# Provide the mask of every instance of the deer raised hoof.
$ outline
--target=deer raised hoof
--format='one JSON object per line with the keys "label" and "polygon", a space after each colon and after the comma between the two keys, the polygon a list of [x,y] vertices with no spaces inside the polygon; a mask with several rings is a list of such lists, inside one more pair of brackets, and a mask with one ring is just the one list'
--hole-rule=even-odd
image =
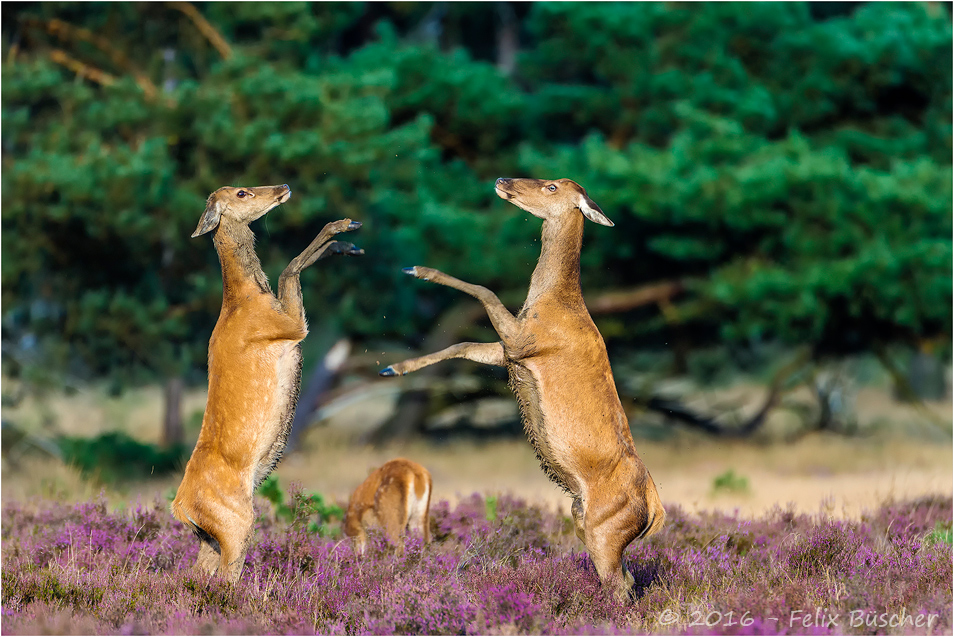
{"label": "deer raised hoof", "polygon": [[543,220],[541,253],[523,307],[515,317],[488,288],[458,280],[439,271],[419,266],[403,270],[408,274],[462,291],[481,302],[501,340],[496,343],[461,343],[436,352],[394,364],[382,371],[382,375],[404,374],[441,361],[458,358],[507,367],[527,433],[546,474],[573,497],[572,513],[577,535],[589,551],[602,584],[625,600],[634,581],[622,563],[622,553],[632,541],[650,536],[662,527],[666,515],[651,475],[638,456],[625,413],[617,393],[603,339],[586,309],[580,286],[580,257],[585,219],[610,228],[614,225],[580,185],[570,180],[498,179],[494,186],[499,197]]}
{"label": "deer raised hoof", "polygon": [[329,245],[328,250],[329,254],[353,256],[359,256],[364,254],[364,250],[348,242],[340,241],[334,241]]}
{"label": "deer raised hoof", "polygon": [[384,377],[389,377],[401,375],[400,373],[394,370],[392,366],[388,366],[379,372],[379,376]]}

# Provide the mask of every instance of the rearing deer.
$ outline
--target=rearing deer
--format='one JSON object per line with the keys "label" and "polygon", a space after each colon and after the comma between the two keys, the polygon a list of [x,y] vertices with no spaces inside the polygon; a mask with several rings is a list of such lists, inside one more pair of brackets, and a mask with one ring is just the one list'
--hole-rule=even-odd
{"label": "rearing deer", "polygon": [[272,292],[254,249],[254,235],[247,225],[290,197],[288,185],[254,187],[222,187],[211,194],[193,238],[214,230],[213,241],[221,263],[223,280],[223,305],[209,343],[209,385],[208,400],[199,437],[171,507],[172,515],[196,533],[201,543],[196,567],[238,581],[253,531],[253,492],[277,463],[283,451],[297,404],[301,369],[300,343],[308,333],[299,276],[303,270],[329,254],[363,254],[350,243],[331,240],[334,235],[359,228],[362,224],[346,219],[328,223],[308,247],[286,267],[279,279],[277,298]]}
{"label": "rearing deer", "polygon": [[408,274],[462,291],[481,301],[502,341],[495,343],[460,343],[439,352],[392,365],[379,372],[383,376],[402,375],[443,360],[459,358],[506,367],[521,410],[525,431],[547,476],[573,497],[571,510],[577,534],[590,553],[600,579],[621,598],[627,595],[635,580],[622,563],[622,552],[634,540],[654,534],[664,523],[665,513],[651,476],[639,458],[615,385],[604,343],[585,306],[580,284],[580,264],[584,217],[602,225],[614,225],[579,185],[570,180],[497,179],[496,194],[543,220],[541,256],[533,273],[526,302],[515,318],[486,287],[466,283],[429,267],[405,268]]}

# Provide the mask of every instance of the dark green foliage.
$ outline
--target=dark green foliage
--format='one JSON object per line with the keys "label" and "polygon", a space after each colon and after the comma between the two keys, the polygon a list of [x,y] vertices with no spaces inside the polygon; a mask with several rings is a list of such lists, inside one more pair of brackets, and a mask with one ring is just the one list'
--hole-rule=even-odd
{"label": "dark green foliage", "polygon": [[[271,475],[262,482],[256,492],[273,504],[276,518],[284,522],[305,528],[311,533],[317,534],[323,537],[340,535],[340,530],[339,526],[329,526],[328,522],[332,520],[343,520],[345,511],[335,503],[326,503],[323,496],[317,493],[305,494],[294,484],[287,503],[277,476]],[[318,521],[313,521],[313,517]]]}
{"label": "dark green foliage", "polygon": [[188,457],[189,449],[183,444],[164,449],[152,444],[140,442],[122,432],[110,432],[91,438],[62,436],[56,440],[66,462],[76,466],[86,475],[97,479],[107,484],[111,484],[131,480],[143,479],[181,471]]}
{"label": "dark green foliage", "polygon": [[[309,317],[363,340],[414,340],[460,295],[407,280],[400,267],[426,263],[519,299],[538,252],[539,223],[493,196],[496,176],[568,177],[581,182],[617,227],[588,227],[582,265],[585,289],[593,291],[681,277],[695,281],[673,314],[694,343],[808,342],[827,353],[940,337],[947,344],[951,319],[951,26],[949,10],[936,3],[875,4],[821,12],[804,3],[537,3],[513,6],[520,49],[511,76],[496,67],[500,7],[490,4],[218,3],[196,6],[231,48],[226,60],[188,16],[166,4],[44,4],[12,5],[2,18],[5,61],[2,72],[2,298],[6,372],[20,375],[37,366],[131,381],[201,370],[222,294],[217,259],[208,237],[189,239],[209,192],[223,184],[291,184],[294,198],[255,225],[265,271],[274,277],[328,221],[348,216],[365,222],[357,241],[367,257],[322,262],[301,276]],[[636,312],[613,335],[637,343],[667,341],[668,329],[655,309]],[[50,57],[54,48],[116,80],[83,79]],[[71,32],[44,29],[54,17],[106,39],[109,46]]]}
{"label": "dark green foliage", "polygon": [[284,502],[284,494],[281,488],[277,477],[273,475],[266,478],[258,488],[257,493],[266,499],[274,505],[276,517],[287,522],[293,518],[293,512]]}

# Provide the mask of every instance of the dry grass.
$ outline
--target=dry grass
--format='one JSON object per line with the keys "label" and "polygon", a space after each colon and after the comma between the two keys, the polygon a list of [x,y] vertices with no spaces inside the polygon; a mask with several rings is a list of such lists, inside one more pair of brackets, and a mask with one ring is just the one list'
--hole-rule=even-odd
{"label": "dry grass", "polygon": [[[691,511],[707,509],[738,510],[745,515],[757,515],[779,504],[793,502],[800,511],[815,512],[823,505],[834,515],[853,517],[890,499],[907,499],[930,494],[952,495],[952,446],[905,441],[861,441],[828,435],[814,435],[789,444],[757,445],[744,442],[637,442],[640,455],[651,471],[664,502],[678,503]],[[306,489],[318,491],[342,500],[378,465],[401,454],[428,467],[434,477],[434,498],[455,501],[476,491],[484,493],[504,492],[569,511],[569,499],[545,478],[529,445],[525,441],[497,442],[478,445],[458,443],[436,446],[421,443],[381,450],[351,446],[327,436],[321,441],[316,431],[309,439],[309,448],[285,459],[276,471],[282,482],[299,481]],[[748,479],[749,489],[745,492],[714,492],[713,479],[729,471]]]}
{"label": "dry grass", "polygon": [[[651,471],[665,502],[678,503],[690,511],[709,509],[737,510],[744,515],[757,515],[779,504],[794,503],[800,511],[814,512],[823,506],[835,515],[852,517],[887,500],[912,498],[929,494],[952,495],[952,447],[949,441],[939,442],[935,425],[923,423],[924,437],[911,436],[906,432],[924,416],[879,390],[863,389],[857,395],[858,422],[877,423],[885,419],[907,424],[893,430],[887,426],[864,438],[849,438],[828,434],[813,434],[789,443],[762,443],[714,440],[684,433],[664,442],[636,441],[641,456]],[[378,424],[391,410],[394,394],[378,394],[374,399],[354,402],[308,432],[299,451],[288,455],[276,470],[281,483],[300,482],[304,488],[344,501],[373,468],[394,457],[404,456],[426,465],[434,477],[434,498],[455,501],[474,492],[511,494],[567,511],[570,500],[544,477],[529,445],[522,440],[481,443],[453,442],[437,445],[420,442],[380,450],[354,443],[356,435]],[[71,396],[55,396],[40,402],[26,401],[15,409],[5,408],[3,416],[29,431],[91,436],[118,428],[146,442],[158,442],[161,416],[161,394],[159,388],[146,388],[113,399],[94,389]],[[79,501],[99,492],[100,486],[85,482],[75,470],[50,457],[35,454],[16,463],[3,462],[2,499],[20,501],[39,496]],[[106,493],[115,502],[164,494],[178,485],[179,475],[142,483],[119,485]],[[715,492],[713,479],[729,471],[748,480],[748,490]],[[194,422],[204,407],[205,393],[198,391],[187,394],[183,411]],[[747,393],[758,401],[759,388],[735,388],[717,400],[736,401]],[[951,403],[931,403],[931,412],[950,423]]]}

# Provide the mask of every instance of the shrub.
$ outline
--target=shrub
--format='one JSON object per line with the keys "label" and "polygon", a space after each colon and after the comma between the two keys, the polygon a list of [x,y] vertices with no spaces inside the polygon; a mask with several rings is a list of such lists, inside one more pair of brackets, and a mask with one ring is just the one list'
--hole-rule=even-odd
{"label": "shrub", "polygon": [[[949,634],[952,628],[952,552],[947,542],[927,539],[935,531],[951,533],[952,506],[950,498],[890,503],[856,521],[835,522],[780,509],[754,520],[718,513],[689,514],[669,506],[669,522],[662,533],[628,548],[624,561],[636,580],[633,601],[620,605],[600,586],[591,561],[573,535],[565,533],[563,517],[507,496],[497,496],[497,518],[488,521],[486,498],[476,494],[452,507],[445,501],[434,503],[433,522],[442,535],[426,548],[419,537],[408,538],[405,555],[396,556],[380,534],[372,537],[365,559],[356,558],[349,543],[322,537],[292,520],[261,515],[242,579],[235,587],[192,571],[199,543],[169,514],[164,501],[110,512],[102,500],[71,505],[54,502],[6,503],[2,511],[2,608],[4,633],[54,633],[415,634],[868,634],[892,631]],[[908,617],[935,615],[930,627],[878,628],[878,616],[903,613]],[[838,618],[835,626],[801,624],[801,619],[815,614],[817,607]],[[907,519],[886,539],[884,520]],[[851,625],[851,612],[862,612],[862,625]]]}

